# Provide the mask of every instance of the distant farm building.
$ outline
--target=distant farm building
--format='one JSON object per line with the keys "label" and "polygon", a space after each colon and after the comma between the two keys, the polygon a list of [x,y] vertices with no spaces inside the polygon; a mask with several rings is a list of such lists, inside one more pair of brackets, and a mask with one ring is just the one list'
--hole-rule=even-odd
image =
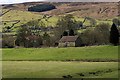
{"label": "distant farm building", "polygon": [[64,36],[59,40],[59,44],[58,47],[79,47],[80,45],[80,38],[77,36]]}

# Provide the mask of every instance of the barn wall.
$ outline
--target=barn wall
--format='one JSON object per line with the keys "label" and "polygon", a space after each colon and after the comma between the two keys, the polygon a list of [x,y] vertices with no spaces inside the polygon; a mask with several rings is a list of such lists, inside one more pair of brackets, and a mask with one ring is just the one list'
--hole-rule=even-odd
{"label": "barn wall", "polygon": [[65,43],[61,43],[63,42],[59,43],[58,47],[65,47]]}
{"label": "barn wall", "polygon": [[64,42],[60,42],[58,46],[59,47],[75,47],[75,42],[66,42],[68,43]]}
{"label": "barn wall", "polygon": [[70,42],[66,45],[69,47],[75,47],[75,42]]}

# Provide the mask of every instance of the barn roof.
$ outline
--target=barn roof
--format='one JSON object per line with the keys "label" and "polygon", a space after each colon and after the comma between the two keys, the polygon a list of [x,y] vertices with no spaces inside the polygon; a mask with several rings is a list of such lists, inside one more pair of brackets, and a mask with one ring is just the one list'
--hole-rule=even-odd
{"label": "barn roof", "polygon": [[77,40],[78,36],[64,36],[58,41],[61,42],[75,42]]}

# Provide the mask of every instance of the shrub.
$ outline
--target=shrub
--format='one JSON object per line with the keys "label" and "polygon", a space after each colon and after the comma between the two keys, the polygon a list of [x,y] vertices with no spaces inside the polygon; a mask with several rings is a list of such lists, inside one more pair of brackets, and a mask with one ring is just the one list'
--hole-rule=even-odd
{"label": "shrub", "polygon": [[3,35],[2,38],[2,47],[5,48],[13,48],[15,45],[15,37],[8,35]]}
{"label": "shrub", "polygon": [[44,46],[50,46],[51,44],[51,40],[50,36],[46,31],[43,35],[43,42]]}

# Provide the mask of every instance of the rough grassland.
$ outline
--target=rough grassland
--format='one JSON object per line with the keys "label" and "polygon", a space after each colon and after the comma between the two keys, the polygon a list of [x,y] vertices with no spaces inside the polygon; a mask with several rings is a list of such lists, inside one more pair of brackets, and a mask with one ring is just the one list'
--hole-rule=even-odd
{"label": "rough grassland", "polygon": [[[5,21],[9,21],[20,20],[20,21],[17,25],[16,23],[14,27],[21,26],[19,25],[24,24],[32,20],[34,20],[41,19],[44,15],[39,14],[37,13],[26,11],[14,10],[10,10],[9,12],[2,16],[2,20]],[[60,17],[58,16],[53,16],[49,18],[45,18],[47,19],[47,21],[44,19],[41,20],[45,23],[45,26],[56,26],[56,24],[58,20]],[[97,24],[102,23],[102,22],[112,24],[112,20],[109,19],[107,20],[103,20],[105,21],[101,20],[103,21],[97,20],[96,19],[97,23]],[[84,21],[84,18],[83,17],[79,17],[79,19],[77,16],[73,16],[75,17],[75,20],[80,21]],[[6,26],[9,26],[13,24],[12,22],[6,22],[6,24],[2,27]],[[90,24],[89,20],[86,20],[84,24],[85,25],[90,25]],[[7,10],[9,9],[3,9],[3,12]],[[107,21],[109,20],[110,20],[111,21]]]}
{"label": "rough grassland", "polygon": [[19,61],[17,60],[22,61],[71,61],[73,60],[78,61],[82,60],[80,61],[102,61],[117,60],[118,58],[118,46],[93,46],[89,47],[80,47],[74,48],[76,47],[66,48],[11,48],[11,49],[9,48],[1,50],[3,51],[2,57],[3,55],[3,60],[6,61]]}
{"label": "rough grassland", "polygon": [[118,76],[118,69],[117,71],[118,67],[117,64],[119,63],[115,62],[68,62],[52,61],[3,61],[3,78],[62,78],[64,76],[71,75],[73,79],[74,78],[117,78]]}

